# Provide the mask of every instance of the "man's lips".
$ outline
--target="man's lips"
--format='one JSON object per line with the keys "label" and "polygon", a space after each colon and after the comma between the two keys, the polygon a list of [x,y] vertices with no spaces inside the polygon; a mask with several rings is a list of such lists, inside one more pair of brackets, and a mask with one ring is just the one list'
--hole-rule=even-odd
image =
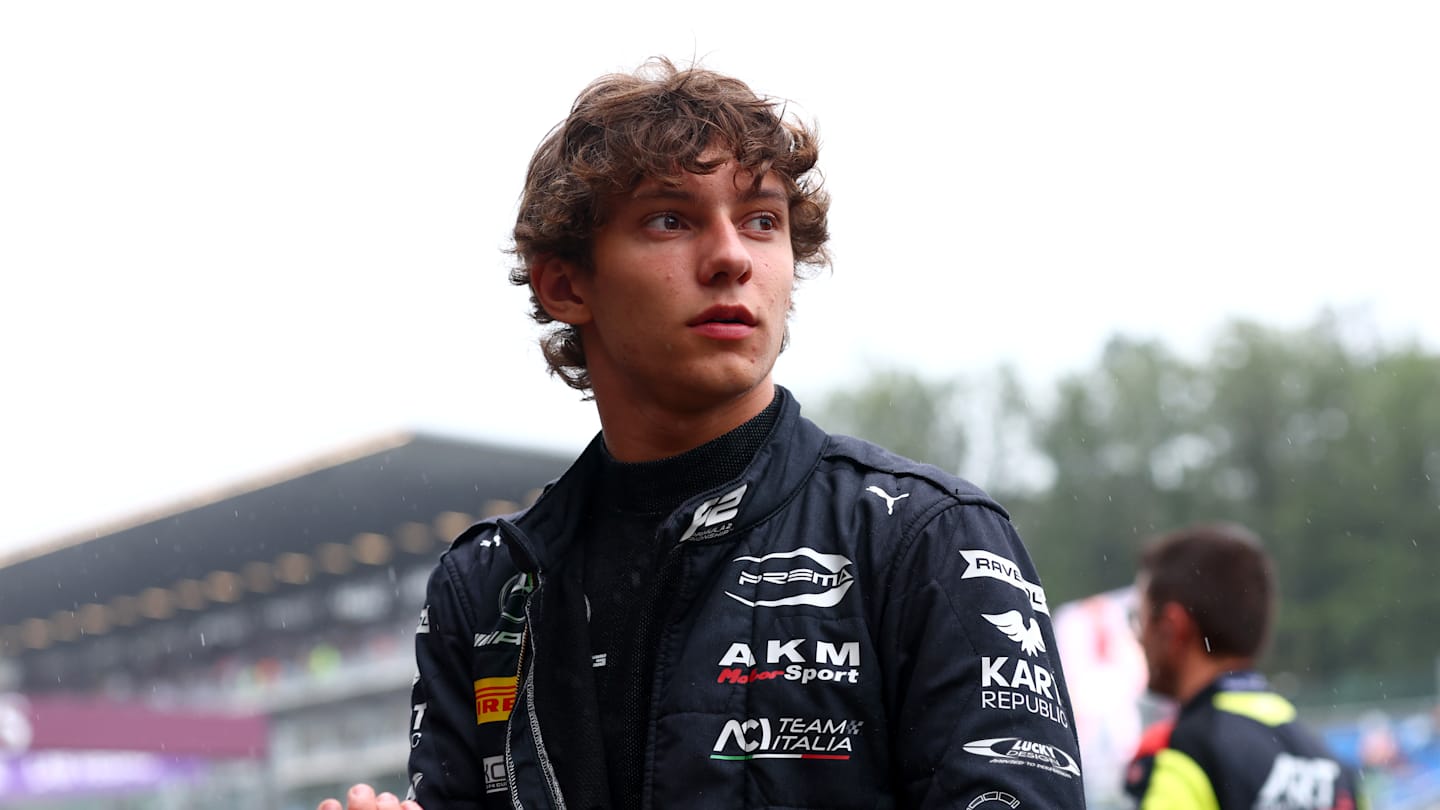
{"label": "man's lips", "polygon": [[757,325],[758,321],[748,309],[742,306],[722,305],[711,307],[690,321],[686,325],[693,327],[709,324],[725,324],[740,325],[751,327]]}
{"label": "man's lips", "polygon": [[752,313],[743,306],[715,306],[706,310],[686,324],[698,333],[708,338],[722,340],[742,340],[753,332],[758,322]]}

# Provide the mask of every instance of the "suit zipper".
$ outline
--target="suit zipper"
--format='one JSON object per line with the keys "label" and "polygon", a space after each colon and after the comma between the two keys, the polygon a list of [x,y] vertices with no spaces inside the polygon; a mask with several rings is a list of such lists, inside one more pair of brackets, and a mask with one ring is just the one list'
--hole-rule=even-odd
{"label": "suit zipper", "polygon": [[[527,647],[534,644],[533,629],[534,625],[530,607],[531,599],[526,599],[526,623],[521,642],[517,665],[517,674],[525,673],[526,717],[535,747],[545,786],[556,809],[565,810],[566,805],[544,744],[535,703],[534,672],[533,664],[528,670],[524,667]],[[507,732],[505,754],[510,796],[513,807],[517,810],[524,810],[520,800],[511,746],[511,735]],[[540,587],[538,580],[535,588],[538,593]]]}

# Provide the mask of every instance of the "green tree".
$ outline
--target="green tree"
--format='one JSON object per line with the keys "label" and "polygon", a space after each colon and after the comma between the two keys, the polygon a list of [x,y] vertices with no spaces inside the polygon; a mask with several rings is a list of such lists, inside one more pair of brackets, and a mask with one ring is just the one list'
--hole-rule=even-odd
{"label": "green tree", "polygon": [[[1339,701],[1429,693],[1440,648],[1431,624],[1440,611],[1440,589],[1432,584],[1440,568],[1440,357],[1417,346],[1395,347],[1355,341],[1353,323],[1328,313],[1302,329],[1278,329],[1242,320],[1227,324],[1201,360],[1185,360],[1158,341],[1118,337],[1107,342],[1094,368],[1060,378],[1046,399],[1030,395],[1009,368],[983,383],[928,382],[907,371],[880,371],[852,393],[835,393],[822,409],[822,421],[948,469],[963,469],[967,420],[986,461],[977,465],[987,486],[1007,506],[1037,561],[1052,600],[1059,602],[1129,583],[1139,543],[1153,533],[1199,520],[1236,520],[1259,531],[1275,558],[1283,603],[1267,668],[1292,673],[1300,687]],[[1040,486],[1020,469],[1043,468]]]}
{"label": "green tree", "polygon": [[959,381],[930,381],[909,370],[884,369],[873,372],[859,387],[851,391],[835,391],[821,401],[815,420],[832,431],[867,439],[902,455],[955,473],[965,461],[967,444],[959,397],[962,387]]}

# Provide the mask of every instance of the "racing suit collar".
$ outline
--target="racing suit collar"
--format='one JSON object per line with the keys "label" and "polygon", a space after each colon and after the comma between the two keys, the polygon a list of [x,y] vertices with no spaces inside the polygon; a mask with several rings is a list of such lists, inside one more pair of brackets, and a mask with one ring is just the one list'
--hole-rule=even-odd
{"label": "racing suit collar", "polygon": [[1233,670],[1221,674],[1184,704],[1181,710],[1183,712],[1196,707],[1212,703],[1216,695],[1223,692],[1265,692],[1270,690],[1269,683],[1263,674],[1253,670]]}
{"label": "racing suit collar", "polygon": [[[818,464],[828,436],[818,427],[800,415],[800,405],[786,388],[776,385],[779,413],[772,430],[740,477],[686,499],[660,526],[661,538],[670,542],[685,540],[704,541],[737,534],[775,512],[802,485]],[[605,452],[601,435],[597,433],[575,462],[544,493],[530,509],[513,521],[500,520],[500,528],[518,568],[530,574],[541,572],[569,554],[570,547],[581,530],[592,494],[590,482],[602,465]]]}

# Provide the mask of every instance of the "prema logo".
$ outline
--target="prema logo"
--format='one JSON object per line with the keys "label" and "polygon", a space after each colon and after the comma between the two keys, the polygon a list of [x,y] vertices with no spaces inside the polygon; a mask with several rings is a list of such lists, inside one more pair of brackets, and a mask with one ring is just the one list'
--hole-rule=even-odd
{"label": "prema logo", "polygon": [[991,763],[1026,765],[1035,767],[1072,778],[1081,774],[1079,765],[1070,754],[1054,746],[1012,737],[1004,737],[972,741],[964,745],[964,750],[970,754],[990,758]]}
{"label": "prema logo", "polygon": [[485,678],[474,681],[474,691],[477,720],[477,724],[507,721],[515,703],[517,678],[513,676],[507,677]]}
{"label": "prema logo", "polygon": [[725,723],[713,747],[712,759],[734,761],[770,759],[849,760],[853,747],[853,738],[859,735],[864,721],[841,719],[812,719],[784,717],[774,718],[731,719]]}
{"label": "prema logo", "polygon": [[[737,585],[757,585],[754,591],[757,598],[750,599],[726,590],[727,595],[750,607],[775,607],[800,605],[822,607],[832,607],[839,603],[853,584],[852,561],[842,555],[822,553],[808,547],[802,547],[791,552],[778,552],[758,557],[746,556],[735,558],[732,562],[752,564],[739,572]],[[796,568],[794,560],[801,560]]]}
{"label": "prema logo", "polygon": [[985,550],[963,550],[959,552],[968,563],[961,579],[980,578],[990,578],[1004,582],[1026,593],[1034,610],[1049,615],[1048,604],[1043,588],[1026,580],[1015,563],[1004,557]]}

